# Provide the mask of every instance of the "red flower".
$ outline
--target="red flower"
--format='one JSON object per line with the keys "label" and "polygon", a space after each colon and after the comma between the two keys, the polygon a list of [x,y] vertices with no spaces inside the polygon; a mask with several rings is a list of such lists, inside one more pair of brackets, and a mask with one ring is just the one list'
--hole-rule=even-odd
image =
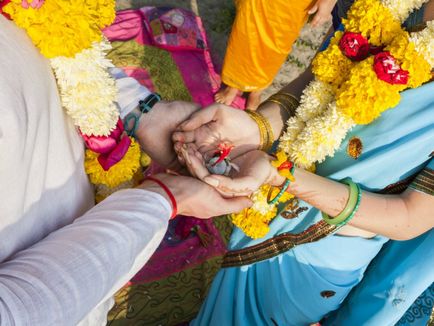
{"label": "red flower", "polygon": [[11,0],[0,0],[0,14],[3,14],[3,16],[10,20],[11,20],[11,18],[7,13],[3,12],[3,7],[7,5]]}
{"label": "red flower", "polygon": [[373,68],[379,79],[384,81],[390,84],[403,84],[403,85],[407,84],[409,76],[409,72],[402,69],[394,57],[390,53],[386,51],[375,55]]}
{"label": "red flower", "polygon": [[223,161],[230,153],[234,147],[233,145],[230,145],[226,143],[222,143],[218,145],[218,148],[219,150],[215,152],[215,156],[219,158],[218,159],[217,161],[213,163],[213,167],[214,166]]}
{"label": "red flower", "polygon": [[368,41],[362,34],[358,33],[349,32],[345,32],[339,42],[339,47],[345,56],[352,60],[357,61],[361,61],[368,57],[370,49],[370,46]]}

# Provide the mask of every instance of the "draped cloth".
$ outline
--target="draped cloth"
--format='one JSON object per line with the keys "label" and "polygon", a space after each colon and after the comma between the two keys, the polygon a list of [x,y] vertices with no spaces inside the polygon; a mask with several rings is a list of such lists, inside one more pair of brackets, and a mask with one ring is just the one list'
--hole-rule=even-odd
{"label": "draped cloth", "polygon": [[263,89],[269,86],[288,55],[294,42],[307,18],[307,12],[313,0],[288,1],[284,0],[263,1],[259,0],[237,0],[236,5],[237,12],[230,36],[223,67],[222,80],[226,85],[248,92]]}
{"label": "draped cloth", "polygon": [[[354,298],[347,306],[358,307],[358,313],[342,313],[341,320],[351,319],[352,323],[339,323],[335,325],[349,324],[363,325],[368,315],[376,313],[378,308],[393,303],[393,307],[376,320],[376,325],[388,325],[390,320],[397,322],[414,301],[434,280],[434,270],[426,267],[434,263],[434,238],[431,231],[421,239],[405,242],[405,252],[399,243],[391,242],[380,255],[372,272],[368,266],[389,239],[379,236],[369,239],[357,237],[348,237],[330,234],[333,230],[325,228],[321,220],[321,212],[301,200],[298,206],[308,208],[293,219],[285,219],[282,213],[271,222],[269,234],[264,238],[253,240],[247,237],[238,228],[233,231],[229,246],[230,251],[225,258],[230,262],[216,276],[207,299],[193,325],[305,325],[319,321],[329,313],[339,308],[352,289],[360,283],[360,291],[376,296],[380,305],[367,305],[363,296],[349,296]],[[349,176],[365,190],[373,192],[397,193],[405,189],[414,177],[428,165],[433,148],[434,134],[434,81],[415,89],[403,92],[398,106],[383,113],[381,117],[369,125],[358,125],[349,132],[335,155],[317,166],[317,174],[336,180]],[[347,149],[356,139],[362,145],[361,154],[356,160],[347,153]],[[382,262],[383,257],[403,258],[404,252],[412,255],[405,263],[386,264]],[[400,291],[399,277],[403,277],[404,290]]]}

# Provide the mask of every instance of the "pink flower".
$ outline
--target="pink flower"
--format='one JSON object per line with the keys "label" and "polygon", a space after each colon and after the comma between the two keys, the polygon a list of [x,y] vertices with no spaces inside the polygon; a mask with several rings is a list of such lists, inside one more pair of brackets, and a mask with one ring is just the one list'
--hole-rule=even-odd
{"label": "pink flower", "polygon": [[38,9],[43,5],[45,0],[22,0],[21,4],[23,8],[28,9],[30,7],[32,7],[34,9]]}
{"label": "pink flower", "polygon": [[390,53],[391,52],[381,52],[375,55],[373,68],[378,78],[390,84],[400,84],[404,85],[407,84],[409,76],[409,72],[405,70],[401,69],[400,65],[396,60]]}

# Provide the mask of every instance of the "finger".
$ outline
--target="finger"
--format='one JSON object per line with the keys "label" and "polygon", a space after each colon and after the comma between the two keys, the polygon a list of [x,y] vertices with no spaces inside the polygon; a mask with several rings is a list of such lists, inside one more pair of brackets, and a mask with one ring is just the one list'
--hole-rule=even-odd
{"label": "finger", "polygon": [[172,140],[175,142],[187,143],[194,142],[195,140],[195,131],[177,131],[172,134]]}
{"label": "finger", "polygon": [[208,176],[209,176],[209,172],[204,163],[199,153],[195,153],[191,154],[189,152],[189,163],[187,163],[187,167],[189,168],[189,171],[193,172],[197,178],[202,180]]}
{"label": "finger", "polygon": [[243,210],[244,209],[251,207],[253,203],[248,197],[233,197],[235,198],[230,198],[219,200],[219,205],[214,207],[222,208],[221,209],[221,211],[215,213],[215,215],[219,215],[228,214],[239,212]]}
{"label": "finger", "polygon": [[179,127],[180,130],[185,131],[191,131],[198,128],[199,127],[212,121],[213,121],[216,111],[217,107],[212,105],[210,106],[202,109],[198,111],[191,115],[189,119],[181,124]]}
{"label": "finger", "polygon": [[209,175],[203,179],[203,181],[216,188],[223,193],[227,195],[245,196],[249,195],[259,188],[260,184],[254,177],[250,176],[245,176],[236,178],[232,178],[220,175]]}
{"label": "finger", "polygon": [[318,10],[318,6],[316,3],[308,12],[309,15],[313,14]]}

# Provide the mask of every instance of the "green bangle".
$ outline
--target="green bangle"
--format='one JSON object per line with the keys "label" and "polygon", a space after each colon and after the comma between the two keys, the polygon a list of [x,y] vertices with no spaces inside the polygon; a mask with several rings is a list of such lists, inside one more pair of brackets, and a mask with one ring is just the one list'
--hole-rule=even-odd
{"label": "green bangle", "polygon": [[277,194],[275,198],[268,202],[269,205],[273,205],[276,204],[281,197],[286,191],[288,188],[291,181],[288,179],[287,179],[284,184],[282,188],[278,194]]}
{"label": "green bangle", "polygon": [[338,226],[342,226],[348,223],[354,216],[358,209],[360,205],[362,192],[360,186],[352,181],[350,178],[347,178],[340,181],[340,182],[348,185],[350,189],[350,193],[349,198],[345,207],[341,213],[334,217],[329,216],[322,211],[322,217],[325,222],[329,224]]}

